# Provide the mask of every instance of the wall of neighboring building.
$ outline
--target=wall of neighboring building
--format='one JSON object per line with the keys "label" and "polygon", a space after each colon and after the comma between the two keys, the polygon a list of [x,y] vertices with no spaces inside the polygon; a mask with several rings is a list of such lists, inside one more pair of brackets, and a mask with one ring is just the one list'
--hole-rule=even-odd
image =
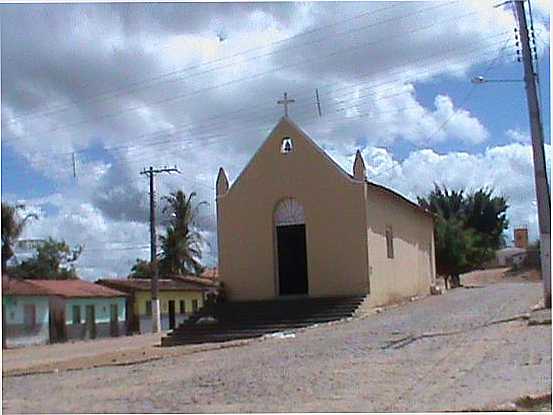
{"label": "wall of neighboring building", "polygon": [[[111,298],[73,298],[65,299],[64,304],[66,331],[67,339],[85,339],[114,336],[115,335],[119,336],[127,334],[126,325],[126,310],[124,297],[115,297]],[[87,323],[87,306],[93,306],[95,317],[95,333]],[[112,325],[111,314],[111,305],[117,305],[117,320],[116,324]],[[75,312],[80,309],[80,318]]]}
{"label": "wall of neighboring building", "polygon": [[[204,306],[204,297],[203,292],[195,291],[174,291],[160,291],[159,295],[161,310],[161,327],[163,331],[169,330],[169,301],[175,301],[175,327],[186,320],[194,311],[193,306],[195,301],[198,309]],[[146,291],[136,291],[134,297],[134,312],[139,320],[139,329],[140,333],[150,333],[152,329],[152,321],[151,314],[148,313],[147,302],[151,300],[151,293]],[[180,301],[184,301],[185,311],[181,312]]]}
{"label": "wall of neighboring building", "polygon": [[[383,190],[368,185],[367,207],[369,251],[370,304],[380,305],[395,301],[404,297],[426,294],[430,293],[430,286],[435,283],[435,268],[434,229],[432,217],[421,212],[414,207]],[[386,229],[391,230],[393,249],[393,258],[388,258],[388,253]]]}
{"label": "wall of neighboring building", "polygon": [[[3,304],[5,308],[5,331],[3,334],[6,339],[6,347],[18,347],[42,344],[47,344],[49,341],[49,304],[48,297],[44,296],[3,296]],[[25,315],[25,306],[34,307],[35,323],[30,325],[25,324],[26,320]]]}
{"label": "wall of neighboring building", "polygon": [[[278,297],[278,257],[274,219],[275,208],[282,199],[295,198],[304,208],[307,256],[308,295],[314,297],[366,294],[368,287],[368,265],[364,182],[353,180],[323,153],[313,142],[294,126],[282,119],[228,192],[217,198],[220,278],[223,283],[226,297],[230,300],[260,300]],[[281,154],[282,137],[291,137],[293,141],[293,152]]]}

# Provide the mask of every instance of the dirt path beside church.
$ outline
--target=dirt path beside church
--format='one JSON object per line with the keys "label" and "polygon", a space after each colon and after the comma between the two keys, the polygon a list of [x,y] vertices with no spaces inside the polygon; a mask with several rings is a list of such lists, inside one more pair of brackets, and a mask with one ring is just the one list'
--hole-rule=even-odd
{"label": "dirt path beside church", "polygon": [[495,407],[523,396],[551,394],[551,325],[529,326],[525,320],[499,321],[522,315],[541,299],[540,283],[508,283],[492,284],[482,288],[453,290],[442,296],[430,297],[387,310],[379,314],[331,326],[313,328],[286,338],[250,342],[240,347],[206,351],[166,358],[142,364],[3,378],[3,409],[7,412],[223,412],[384,411],[439,411]]}

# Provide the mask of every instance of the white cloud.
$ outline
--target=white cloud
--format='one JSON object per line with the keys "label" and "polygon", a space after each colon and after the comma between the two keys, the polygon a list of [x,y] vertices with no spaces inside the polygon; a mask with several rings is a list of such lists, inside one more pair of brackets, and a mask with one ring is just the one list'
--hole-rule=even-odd
{"label": "white cloud", "polygon": [[521,130],[515,129],[508,129],[505,134],[510,140],[521,143],[528,143],[531,141],[529,136],[528,133],[520,131]]}
{"label": "white cloud", "polygon": [[[509,10],[493,9],[493,3],[478,0],[446,3],[417,2],[130,4],[2,5],[2,148],[7,146],[55,184],[54,194],[28,201],[29,206],[43,206],[41,220],[28,227],[28,236],[56,236],[73,244],[86,242],[89,249],[78,263],[85,276],[125,275],[138,254],[147,259],[149,251],[92,251],[92,247],[122,240],[127,245],[147,244],[147,180],[138,173],[145,166],[179,165],[182,175],[156,177],[156,190],[159,196],[178,189],[198,192],[198,199],[209,202],[199,221],[213,249],[207,254],[211,262],[215,257],[214,180],[220,165],[235,178],[282,113],[274,102],[287,90],[296,101],[291,110],[292,117],[339,159],[345,160],[361,142],[383,147],[404,139],[417,146],[448,142],[468,145],[486,142],[490,133],[477,117],[446,94],[436,95],[432,105],[424,105],[416,94],[415,85],[432,82],[436,78],[464,77],[473,64],[489,61],[510,35],[514,21]],[[428,149],[413,153],[396,168],[381,175],[405,192],[427,190],[414,177],[425,183],[450,174],[451,183],[477,184],[474,163],[493,154],[491,148],[486,156],[455,153],[450,161]],[[389,150],[368,147],[365,151],[371,173],[383,173],[394,160]],[[319,87],[324,118],[316,118],[313,93]],[[548,31],[542,2],[538,4],[537,30]],[[77,181],[72,176],[71,152],[89,149],[78,153]],[[449,161],[469,170],[467,174],[443,173],[451,168]],[[221,30],[227,37],[222,43],[216,37]],[[55,206],[56,213],[49,212],[46,206]],[[351,17],[346,23],[333,23]]]}
{"label": "white cloud", "polygon": [[[512,239],[512,228],[519,226],[528,226],[531,238],[536,239],[538,235],[537,214],[533,171],[532,150],[531,146],[517,143],[487,148],[483,153],[472,154],[461,152],[452,152],[445,154],[439,154],[429,149],[415,151],[402,161],[395,160],[386,149],[367,147],[362,152],[366,162],[369,180],[388,186],[415,201],[417,196],[425,195],[432,190],[434,183],[456,189],[474,190],[483,187],[493,188],[497,194],[505,196],[509,202],[508,217],[511,225],[507,236]],[[333,154],[334,158],[342,162],[347,171],[351,170],[355,156],[350,156],[346,159]],[[551,145],[546,145],[547,167],[551,162]]]}

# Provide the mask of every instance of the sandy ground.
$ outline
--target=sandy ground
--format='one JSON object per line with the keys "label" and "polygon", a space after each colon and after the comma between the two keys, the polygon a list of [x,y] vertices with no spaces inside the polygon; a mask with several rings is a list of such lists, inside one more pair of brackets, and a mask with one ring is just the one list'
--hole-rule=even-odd
{"label": "sandy ground", "polygon": [[[61,344],[48,345],[6,350],[2,354],[2,375],[15,375],[27,373],[53,372],[63,370],[72,370],[105,366],[127,365],[133,363],[147,362],[163,358],[193,353],[209,349],[217,349],[221,347],[230,347],[245,343],[244,341],[230,342],[224,345],[203,345],[167,348],[159,348],[161,335],[157,334],[146,334],[104,339],[85,342],[81,341]],[[540,274],[534,270],[511,273],[508,268],[497,268],[488,270],[480,270],[462,275],[462,283],[468,287],[477,287],[494,283],[507,281],[511,282],[540,281]],[[362,315],[367,313],[372,314],[373,310],[363,310]]]}
{"label": "sandy ground", "polygon": [[[166,349],[171,355],[141,364],[114,366],[3,378],[3,409],[8,413],[33,412],[202,412],[411,411],[434,411],[494,408],[524,396],[543,396],[551,393],[551,325],[529,326],[524,314],[541,298],[541,284],[529,282],[498,282],[481,288],[452,290],[444,295],[429,297],[386,310],[382,313],[341,323],[304,330],[293,337],[249,341],[229,347],[213,349],[213,345],[199,347],[188,346]],[[145,344],[143,348],[155,349]]]}
{"label": "sandy ground", "polygon": [[517,271],[511,271],[510,268],[492,268],[494,269],[479,270],[464,274],[461,277],[461,283],[465,286],[480,286],[500,282],[541,282],[541,275],[539,271],[534,269],[529,269]]}

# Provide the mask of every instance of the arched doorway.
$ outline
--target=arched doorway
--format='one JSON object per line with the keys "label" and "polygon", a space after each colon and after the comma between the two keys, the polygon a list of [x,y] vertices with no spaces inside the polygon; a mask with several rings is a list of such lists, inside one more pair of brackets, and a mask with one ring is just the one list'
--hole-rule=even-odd
{"label": "arched doorway", "polygon": [[278,270],[278,291],[280,296],[293,295],[308,295],[307,256],[305,218],[303,207],[296,199],[290,198],[282,200],[277,204],[274,215],[274,219],[276,230],[276,247]]}

